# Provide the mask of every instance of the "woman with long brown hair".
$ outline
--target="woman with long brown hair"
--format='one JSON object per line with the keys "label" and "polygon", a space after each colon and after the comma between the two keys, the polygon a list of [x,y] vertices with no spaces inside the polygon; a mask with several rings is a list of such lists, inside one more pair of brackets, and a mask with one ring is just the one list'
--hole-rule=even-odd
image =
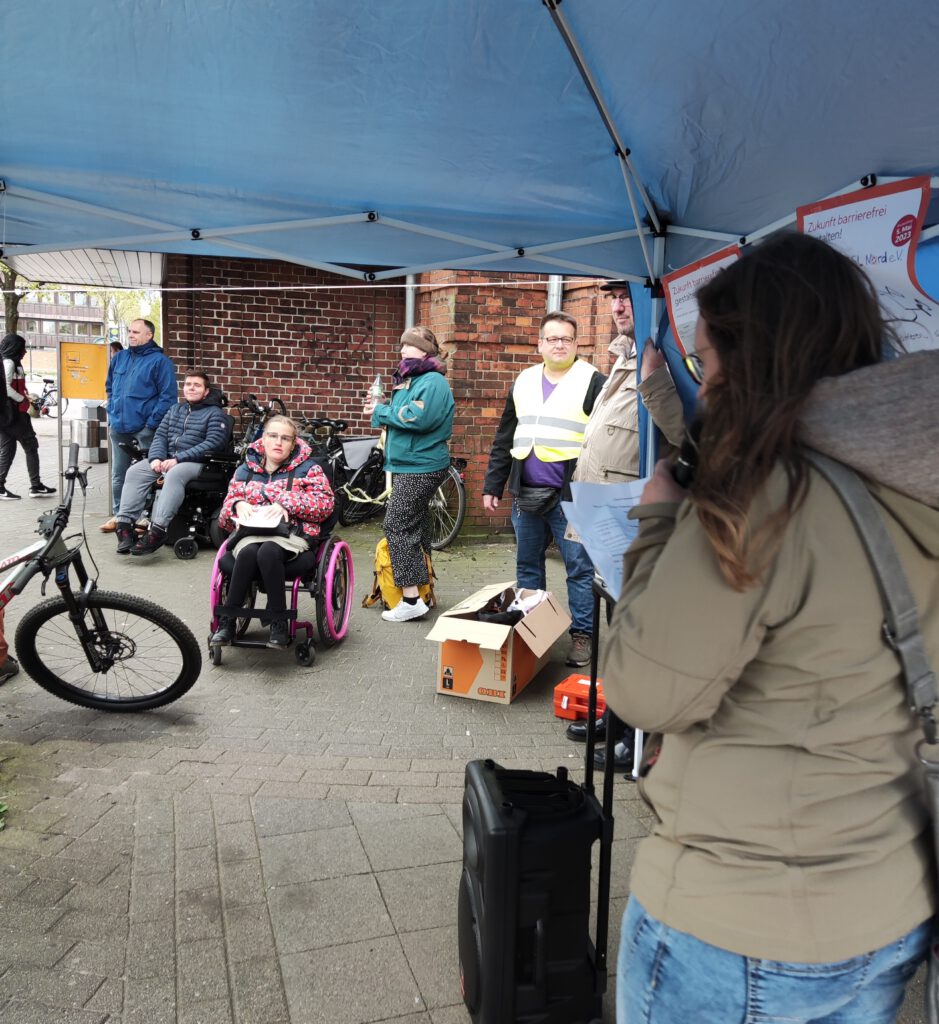
{"label": "woman with long brown hair", "polygon": [[781,1020],[794,1024],[872,1024],[893,1021],[907,982],[926,954],[935,906],[927,816],[913,749],[919,730],[906,704],[898,659],[883,638],[881,598],[862,543],[838,496],[802,455],[806,444],[850,465],[863,476],[879,507],[917,600],[927,652],[939,664],[939,451],[934,403],[939,385],[939,351],[882,360],[893,340],[870,281],[851,260],[815,239],[790,233],[757,246],[703,287],[692,370],[701,383],[701,430],[696,476],[687,492],[676,485],[666,464],[658,465],[636,512],[640,533],[625,558],[625,584],[612,621],[604,675],[605,698],[618,715],[663,738],[650,744],[641,790],[657,819],[636,855],[620,948],[617,1001],[619,1023],[689,1020],[697,1024]]}

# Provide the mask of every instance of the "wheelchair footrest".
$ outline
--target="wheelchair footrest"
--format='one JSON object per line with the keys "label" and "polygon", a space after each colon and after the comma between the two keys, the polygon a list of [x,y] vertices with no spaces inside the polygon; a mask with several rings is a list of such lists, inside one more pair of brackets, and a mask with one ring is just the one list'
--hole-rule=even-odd
{"label": "wheelchair footrest", "polygon": [[258,619],[263,623],[268,623],[274,621],[289,621],[296,620],[298,616],[297,609],[292,609],[279,612],[263,609],[250,609],[239,606],[230,606],[218,605],[213,608],[213,616],[237,619],[244,619],[251,618]]}

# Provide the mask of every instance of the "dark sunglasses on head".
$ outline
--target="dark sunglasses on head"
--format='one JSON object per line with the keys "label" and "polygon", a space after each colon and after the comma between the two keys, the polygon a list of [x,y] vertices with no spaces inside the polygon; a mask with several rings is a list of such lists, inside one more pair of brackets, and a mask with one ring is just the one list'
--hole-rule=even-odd
{"label": "dark sunglasses on head", "polygon": [[693,352],[686,355],[683,360],[683,364],[686,370],[694,382],[699,385],[703,383],[703,363],[699,355]]}

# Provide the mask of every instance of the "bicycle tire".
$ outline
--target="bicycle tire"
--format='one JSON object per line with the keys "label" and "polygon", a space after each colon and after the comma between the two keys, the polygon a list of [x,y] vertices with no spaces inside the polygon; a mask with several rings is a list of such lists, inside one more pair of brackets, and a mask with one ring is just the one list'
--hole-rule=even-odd
{"label": "bicycle tire", "polygon": [[458,470],[450,465],[447,476],[430,500],[429,506],[430,526],[430,545],[433,550],[442,550],[449,546],[458,535],[465,519],[466,509],[465,486]]}
{"label": "bicycle tire", "polygon": [[[84,605],[86,618],[99,653],[108,644],[116,656],[110,670],[99,674],[91,669],[62,597],[54,597],[35,606],[20,620],[15,637],[16,652],[24,671],[48,692],[71,703],[97,710],[135,712],[159,708],[183,696],[193,685],[201,672],[202,658],[199,643],[186,625],[171,612],[145,599],[119,592],[95,591],[88,595],[75,594],[75,599]],[[107,626],[99,631],[87,618],[94,610],[103,614]]]}
{"label": "bicycle tire", "polygon": [[[346,493],[339,515],[339,521],[342,526],[351,526],[367,521],[385,510],[385,502],[375,501],[355,501]],[[349,485],[352,492],[361,491],[373,498],[378,498],[385,492],[385,473],[383,465],[365,467],[361,473],[353,477]]]}

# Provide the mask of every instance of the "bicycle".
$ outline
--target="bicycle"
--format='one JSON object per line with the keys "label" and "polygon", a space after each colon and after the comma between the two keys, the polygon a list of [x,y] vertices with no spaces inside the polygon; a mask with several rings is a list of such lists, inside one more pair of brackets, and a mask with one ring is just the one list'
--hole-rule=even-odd
{"label": "bicycle", "polygon": [[[340,436],[347,427],[346,421],[322,418],[312,419],[302,418],[301,425],[309,432],[304,435],[316,454],[330,461],[339,522],[344,526],[351,526],[374,517],[384,509],[391,491],[390,479],[384,468],[383,438],[375,442],[369,438],[345,439]],[[458,534],[465,518],[466,502],[464,475],[468,460],[452,457],[447,476],[430,500],[428,510],[430,521],[430,542],[432,550],[442,550],[451,544]],[[349,443],[371,442],[371,448],[364,462],[353,469],[349,465],[347,449]]]}
{"label": "bicycle", "polygon": [[[178,617],[155,603],[133,595],[97,589],[97,578],[90,577],[80,556],[85,536],[71,548],[63,536],[68,526],[76,481],[85,495],[88,470],[78,470],[79,445],[70,444],[64,503],[39,517],[38,540],[0,562],[0,570],[20,566],[0,586],[0,609],[10,603],[39,572],[44,576],[42,594],[51,575],[60,594],[35,606],[20,620],[13,643],[22,668],[44,689],[63,700],[96,710],[137,712],[161,707],[181,697],[193,686],[202,669],[201,647],[192,632]],[[79,589],[73,591],[69,571],[73,568]]]}
{"label": "bicycle", "polygon": [[256,395],[248,393],[236,404],[240,419],[238,429],[238,435],[233,439],[234,451],[239,462],[243,460],[248,447],[261,436],[265,422],[274,415],[288,415],[285,404],[278,398],[271,398],[265,406],[260,404]]}
{"label": "bicycle", "polygon": [[42,378],[44,387],[40,395],[30,396],[29,400],[40,416],[51,415],[53,410],[61,403],[61,411],[63,415],[67,411],[69,400],[65,398],[60,398],[58,386],[56,380],[51,378]]}

